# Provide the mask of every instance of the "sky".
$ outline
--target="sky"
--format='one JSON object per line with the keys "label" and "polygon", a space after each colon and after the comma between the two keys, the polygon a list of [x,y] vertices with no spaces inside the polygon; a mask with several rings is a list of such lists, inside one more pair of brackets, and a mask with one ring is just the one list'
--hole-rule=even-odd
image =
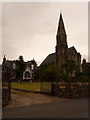
{"label": "sky", "polygon": [[68,47],[75,46],[75,47],[79,53],[80,52],[82,56],[82,59],[85,58],[88,60],[88,3],[82,2],[63,2],[65,3],[59,2],[37,2],[39,3],[33,2],[6,2],[2,3],[2,59],[5,54],[6,58],[10,60],[18,59],[20,55],[22,55],[24,59],[24,61],[29,61],[33,59],[34,58],[39,66],[48,55],[49,54],[55,52],[56,40],[56,36],[58,25],[59,20],[60,12],[62,12],[62,14],[65,26],[67,37]]}

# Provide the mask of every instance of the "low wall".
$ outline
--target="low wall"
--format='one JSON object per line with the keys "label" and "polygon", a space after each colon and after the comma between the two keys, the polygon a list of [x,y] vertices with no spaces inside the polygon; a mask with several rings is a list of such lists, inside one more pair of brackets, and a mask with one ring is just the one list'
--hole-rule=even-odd
{"label": "low wall", "polygon": [[69,83],[61,84],[57,83],[59,84],[53,84],[53,95],[66,98],[77,98],[88,97],[88,84],[86,83]]}
{"label": "low wall", "polygon": [[9,92],[8,87],[3,87],[2,90],[2,104],[3,106],[8,104],[9,100]]}

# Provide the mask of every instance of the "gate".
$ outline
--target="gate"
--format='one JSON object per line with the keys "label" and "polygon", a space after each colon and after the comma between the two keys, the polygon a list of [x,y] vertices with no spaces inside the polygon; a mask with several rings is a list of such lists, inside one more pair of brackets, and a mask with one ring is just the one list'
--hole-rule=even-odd
{"label": "gate", "polygon": [[41,84],[41,93],[50,94],[51,96],[52,87],[52,83],[50,82],[46,82],[42,81]]}

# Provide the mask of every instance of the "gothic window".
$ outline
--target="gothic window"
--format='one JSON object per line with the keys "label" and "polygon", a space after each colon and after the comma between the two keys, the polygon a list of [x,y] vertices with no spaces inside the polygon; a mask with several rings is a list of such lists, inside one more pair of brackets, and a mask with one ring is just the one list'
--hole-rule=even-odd
{"label": "gothic window", "polygon": [[27,67],[23,74],[23,79],[32,79],[32,73],[33,73],[31,69],[28,67]]}

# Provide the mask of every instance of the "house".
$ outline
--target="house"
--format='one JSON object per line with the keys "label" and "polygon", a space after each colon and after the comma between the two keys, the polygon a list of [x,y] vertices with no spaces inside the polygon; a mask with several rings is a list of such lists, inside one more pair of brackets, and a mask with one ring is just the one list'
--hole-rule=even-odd
{"label": "house", "polygon": [[[25,69],[22,74],[21,77],[20,81],[21,80],[26,81],[26,80],[31,81],[34,79],[34,75],[36,68],[37,70],[37,65],[35,60],[33,58],[33,60],[25,62],[22,63],[25,65]],[[17,79],[17,69],[21,70],[19,69],[19,65],[17,64],[17,60],[6,60],[5,54],[4,56],[2,65],[5,72],[6,66],[9,70],[10,72],[10,74],[12,81],[16,81]]]}

